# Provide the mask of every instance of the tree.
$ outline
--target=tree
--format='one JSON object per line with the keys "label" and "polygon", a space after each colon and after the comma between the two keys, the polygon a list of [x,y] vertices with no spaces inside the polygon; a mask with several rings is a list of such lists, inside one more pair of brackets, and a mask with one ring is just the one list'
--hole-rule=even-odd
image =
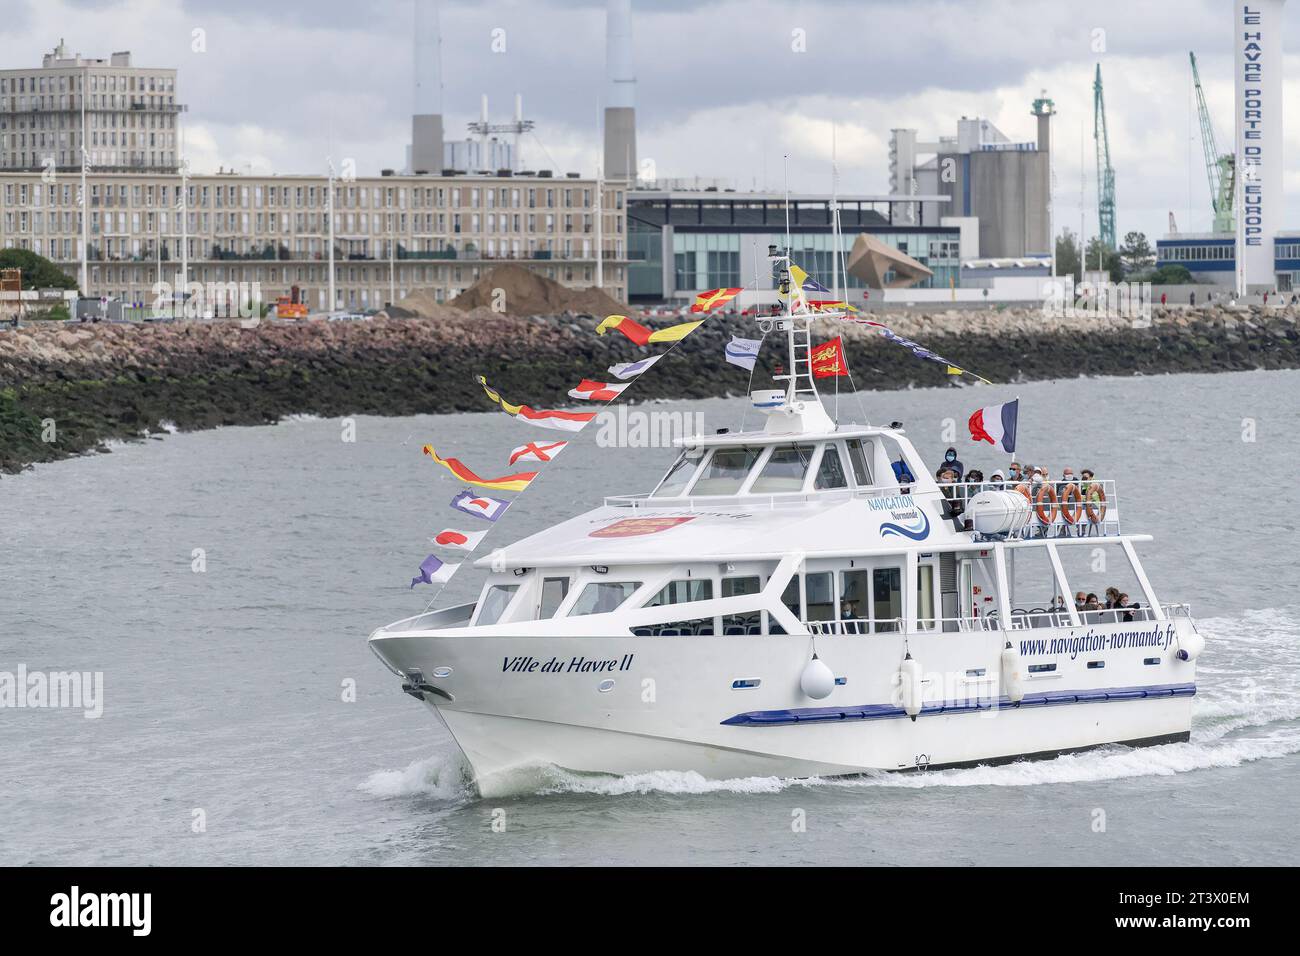
{"label": "tree", "polygon": [[77,289],[77,282],[51,261],[29,250],[12,248],[0,250],[0,268],[12,269],[17,267],[21,272],[23,289],[47,288]]}
{"label": "tree", "polygon": [[1153,263],[1155,259],[1153,251],[1145,234],[1137,231],[1130,231],[1125,235],[1123,244],[1119,251],[1122,259],[1127,267],[1128,271],[1135,271]]}
{"label": "tree", "polygon": [[1151,275],[1150,280],[1153,284],[1162,285],[1190,284],[1193,280],[1190,272],[1186,267],[1179,264],[1167,264],[1155,270]]}
{"label": "tree", "polygon": [[1063,230],[1056,240],[1056,271],[1058,275],[1072,275],[1076,277],[1076,281],[1081,280],[1078,237],[1067,228]]}
{"label": "tree", "polygon": [[1094,237],[1088,241],[1085,269],[1094,272],[1100,269],[1108,273],[1109,280],[1113,282],[1121,282],[1124,277],[1124,265],[1120,254],[1102,243],[1099,237]]}

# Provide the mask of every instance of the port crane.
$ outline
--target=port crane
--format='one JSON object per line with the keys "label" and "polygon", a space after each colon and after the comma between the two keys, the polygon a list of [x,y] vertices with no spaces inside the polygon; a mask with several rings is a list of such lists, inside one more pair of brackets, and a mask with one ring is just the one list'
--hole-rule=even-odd
{"label": "port crane", "polygon": [[1195,52],[1189,52],[1189,56],[1195,92],[1213,212],[1213,231],[1217,233],[1230,233],[1236,231],[1233,205],[1236,171],[1234,153],[1219,153],[1214,132],[1199,75]]}

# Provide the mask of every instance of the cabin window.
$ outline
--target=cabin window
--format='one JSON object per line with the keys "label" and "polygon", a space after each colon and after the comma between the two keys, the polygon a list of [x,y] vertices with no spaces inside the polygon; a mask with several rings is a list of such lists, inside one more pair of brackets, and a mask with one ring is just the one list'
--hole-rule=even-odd
{"label": "cabin window", "polygon": [[832,571],[808,573],[805,577],[805,591],[806,621],[830,621],[835,619],[834,588],[834,577]]}
{"label": "cabin window", "polygon": [[683,579],[669,582],[643,606],[654,607],[713,599],[712,581],[708,579]]}
{"label": "cabin window", "polygon": [[751,447],[716,448],[708,464],[692,489],[693,495],[722,495],[737,494],[761,451],[757,448]]}
{"label": "cabin window", "polygon": [[[714,618],[703,618],[665,623],[649,626],[649,636],[681,636],[714,635]],[[646,630],[646,628],[634,629],[634,633]]]}
{"label": "cabin window", "polygon": [[[740,614],[725,615],[722,620],[723,635],[758,634],[761,630],[761,612],[753,611]],[[721,597],[725,598],[758,594],[761,589],[761,579],[757,575],[751,576],[723,578],[721,582]]]}
{"label": "cabin window", "polygon": [[687,449],[682,453],[656,488],[652,493],[652,497],[667,497],[676,496],[682,493],[696,472],[704,456],[703,449]]}
{"label": "cabin window", "polygon": [[496,624],[510,603],[518,589],[518,585],[495,585],[489,588],[486,595],[481,603],[477,625],[483,625]]}
{"label": "cabin window", "polygon": [[934,565],[918,565],[917,574],[917,629],[922,630],[933,629],[935,625],[934,596]]}
{"label": "cabin window", "polygon": [[827,445],[824,450],[814,487],[819,490],[830,489],[846,488],[848,483],[838,449],[832,445]]}
{"label": "cabin window", "polygon": [[879,632],[890,632],[899,630],[898,619],[902,618],[901,570],[898,566],[872,569],[873,611],[874,631]]}
{"label": "cabin window", "polygon": [[[781,596],[781,602],[797,620],[802,617],[802,612],[800,596],[800,575],[794,575],[785,587]],[[769,630],[772,635],[782,635],[787,633],[783,627],[776,620],[771,620]]]}
{"label": "cabin window", "polygon": [[554,577],[543,579],[538,618],[542,620],[553,618],[556,612],[568,593],[570,582],[569,577]]}
{"label": "cabin window", "polygon": [[840,619],[846,623],[842,630],[849,634],[864,633],[867,629],[867,620],[869,616],[869,584],[870,570],[846,570],[842,574],[842,583],[840,597]]}
{"label": "cabin window", "polygon": [[613,612],[619,607],[641,586],[641,582],[610,582],[601,581],[588,583],[575,602],[568,616],[580,616]]}
{"label": "cabin window", "polygon": [[775,445],[769,458],[751,487],[751,493],[767,493],[796,492],[802,490],[804,479],[809,467],[814,448],[812,444]]}
{"label": "cabin window", "polygon": [[869,463],[871,456],[871,446],[869,442],[865,443],[860,439],[852,439],[847,442],[848,453],[855,480],[859,487],[868,487],[873,483]]}

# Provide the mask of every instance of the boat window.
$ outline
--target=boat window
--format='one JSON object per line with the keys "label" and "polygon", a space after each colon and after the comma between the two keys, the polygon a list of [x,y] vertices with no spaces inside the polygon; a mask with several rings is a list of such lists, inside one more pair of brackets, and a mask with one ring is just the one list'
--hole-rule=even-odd
{"label": "boat window", "polygon": [[847,487],[847,480],[838,449],[833,445],[827,445],[824,449],[814,487],[818,489],[834,489]]}
{"label": "boat window", "polygon": [[714,618],[703,618],[682,621],[678,621],[636,628],[632,632],[648,636],[681,636],[714,635]]}
{"label": "boat window", "polygon": [[553,618],[560,605],[568,594],[570,582],[569,577],[552,577],[543,579],[538,618],[544,620]]}
{"label": "boat window", "polygon": [[[801,575],[794,575],[785,588],[781,597],[781,603],[785,605],[796,619],[800,619],[802,615],[799,586]],[[771,620],[770,633],[774,635],[781,635],[787,633],[777,621]]]}
{"label": "boat window", "polygon": [[847,442],[848,452],[856,483],[860,487],[868,487],[873,483],[869,464],[872,456],[872,447],[870,442],[864,442],[860,439],[852,439]]}
{"label": "boat window", "polygon": [[791,444],[775,446],[772,450],[770,457],[750,489],[752,493],[767,493],[796,492],[802,489],[814,447],[810,444]]}
{"label": "boat window", "polygon": [[806,620],[813,621],[826,621],[835,619],[835,607],[833,599],[833,572],[824,572],[810,573],[805,576],[805,597],[807,613]]}
{"label": "boat window", "polygon": [[518,589],[518,585],[494,585],[489,588],[485,597],[481,602],[477,625],[489,625],[497,623],[510,603]]}
{"label": "boat window", "polygon": [[692,489],[692,495],[720,495],[737,494],[760,452],[760,448],[743,446],[732,448],[715,448],[708,464]]}
{"label": "boat window", "polygon": [[612,612],[624,603],[640,586],[640,582],[600,582],[590,582],[583,590],[575,602],[568,616],[579,616]]}
{"label": "boat window", "polygon": [[[761,629],[761,612],[756,611],[727,615],[722,618],[722,631],[723,635],[758,634]],[[723,578],[721,582],[721,597],[725,598],[757,594],[761,591],[761,581],[758,575],[750,576]]]}
{"label": "boat window", "polygon": [[683,579],[670,582],[643,606],[648,607],[654,607],[712,599],[712,581],[707,579]]}
{"label": "boat window", "polygon": [[922,630],[934,629],[935,624],[934,613],[934,565],[918,565],[917,584],[917,629]]}
{"label": "boat window", "polygon": [[898,566],[872,569],[873,609],[873,630],[877,632],[890,632],[899,630],[898,619],[902,618],[901,577],[901,570]]}
{"label": "boat window", "polygon": [[867,630],[866,621],[870,614],[868,583],[870,572],[864,569],[843,571],[842,576],[842,584],[840,596],[840,618],[844,623],[843,631],[850,634],[863,633]]}
{"label": "boat window", "polygon": [[704,456],[703,449],[692,448],[684,450],[652,493],[651,497],[668,497],[680,495],[691,480]]}

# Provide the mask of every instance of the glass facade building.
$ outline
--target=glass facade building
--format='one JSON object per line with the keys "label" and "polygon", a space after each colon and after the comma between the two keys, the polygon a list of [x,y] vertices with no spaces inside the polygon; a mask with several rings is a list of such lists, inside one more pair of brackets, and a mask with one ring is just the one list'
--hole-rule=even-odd
{"label": "glass facade building", "polygon": [[[1185,267],[1196,281],[1231,286],[1235,285],[1235,237],[1230,234],[1173,234],[1157,241],[1157,266],[1178,265]],[[1279,292],[1288,292],[1300,289],[1300,233],[1279,233],[1274,240],[1275,282]]]}
{"label": "glass facade building", "polygon": [[[724,287],[756,287],[767,291],[774,287],[765,255],[768,245],[786,246],[786,200],[766,194],[722,193],[633,193],[628,194],[629,297],[632,301],[653,302],[687,299],[702,290]],[[960,284],[959,228],[924,224],[892,225],[891,216],[894,197],[852,198],[840,199],[841,237],[845,262],[858,233],[866,232],[929,267],[935,274],[921,286],[946,288]],[[834,237],[830,229],[830,197],[802,197],[790,199],[789,243],[793,260],[828,287],[833,273]],[[850,290],[864,289],[863,281],[841,274],[841,287]]]}

